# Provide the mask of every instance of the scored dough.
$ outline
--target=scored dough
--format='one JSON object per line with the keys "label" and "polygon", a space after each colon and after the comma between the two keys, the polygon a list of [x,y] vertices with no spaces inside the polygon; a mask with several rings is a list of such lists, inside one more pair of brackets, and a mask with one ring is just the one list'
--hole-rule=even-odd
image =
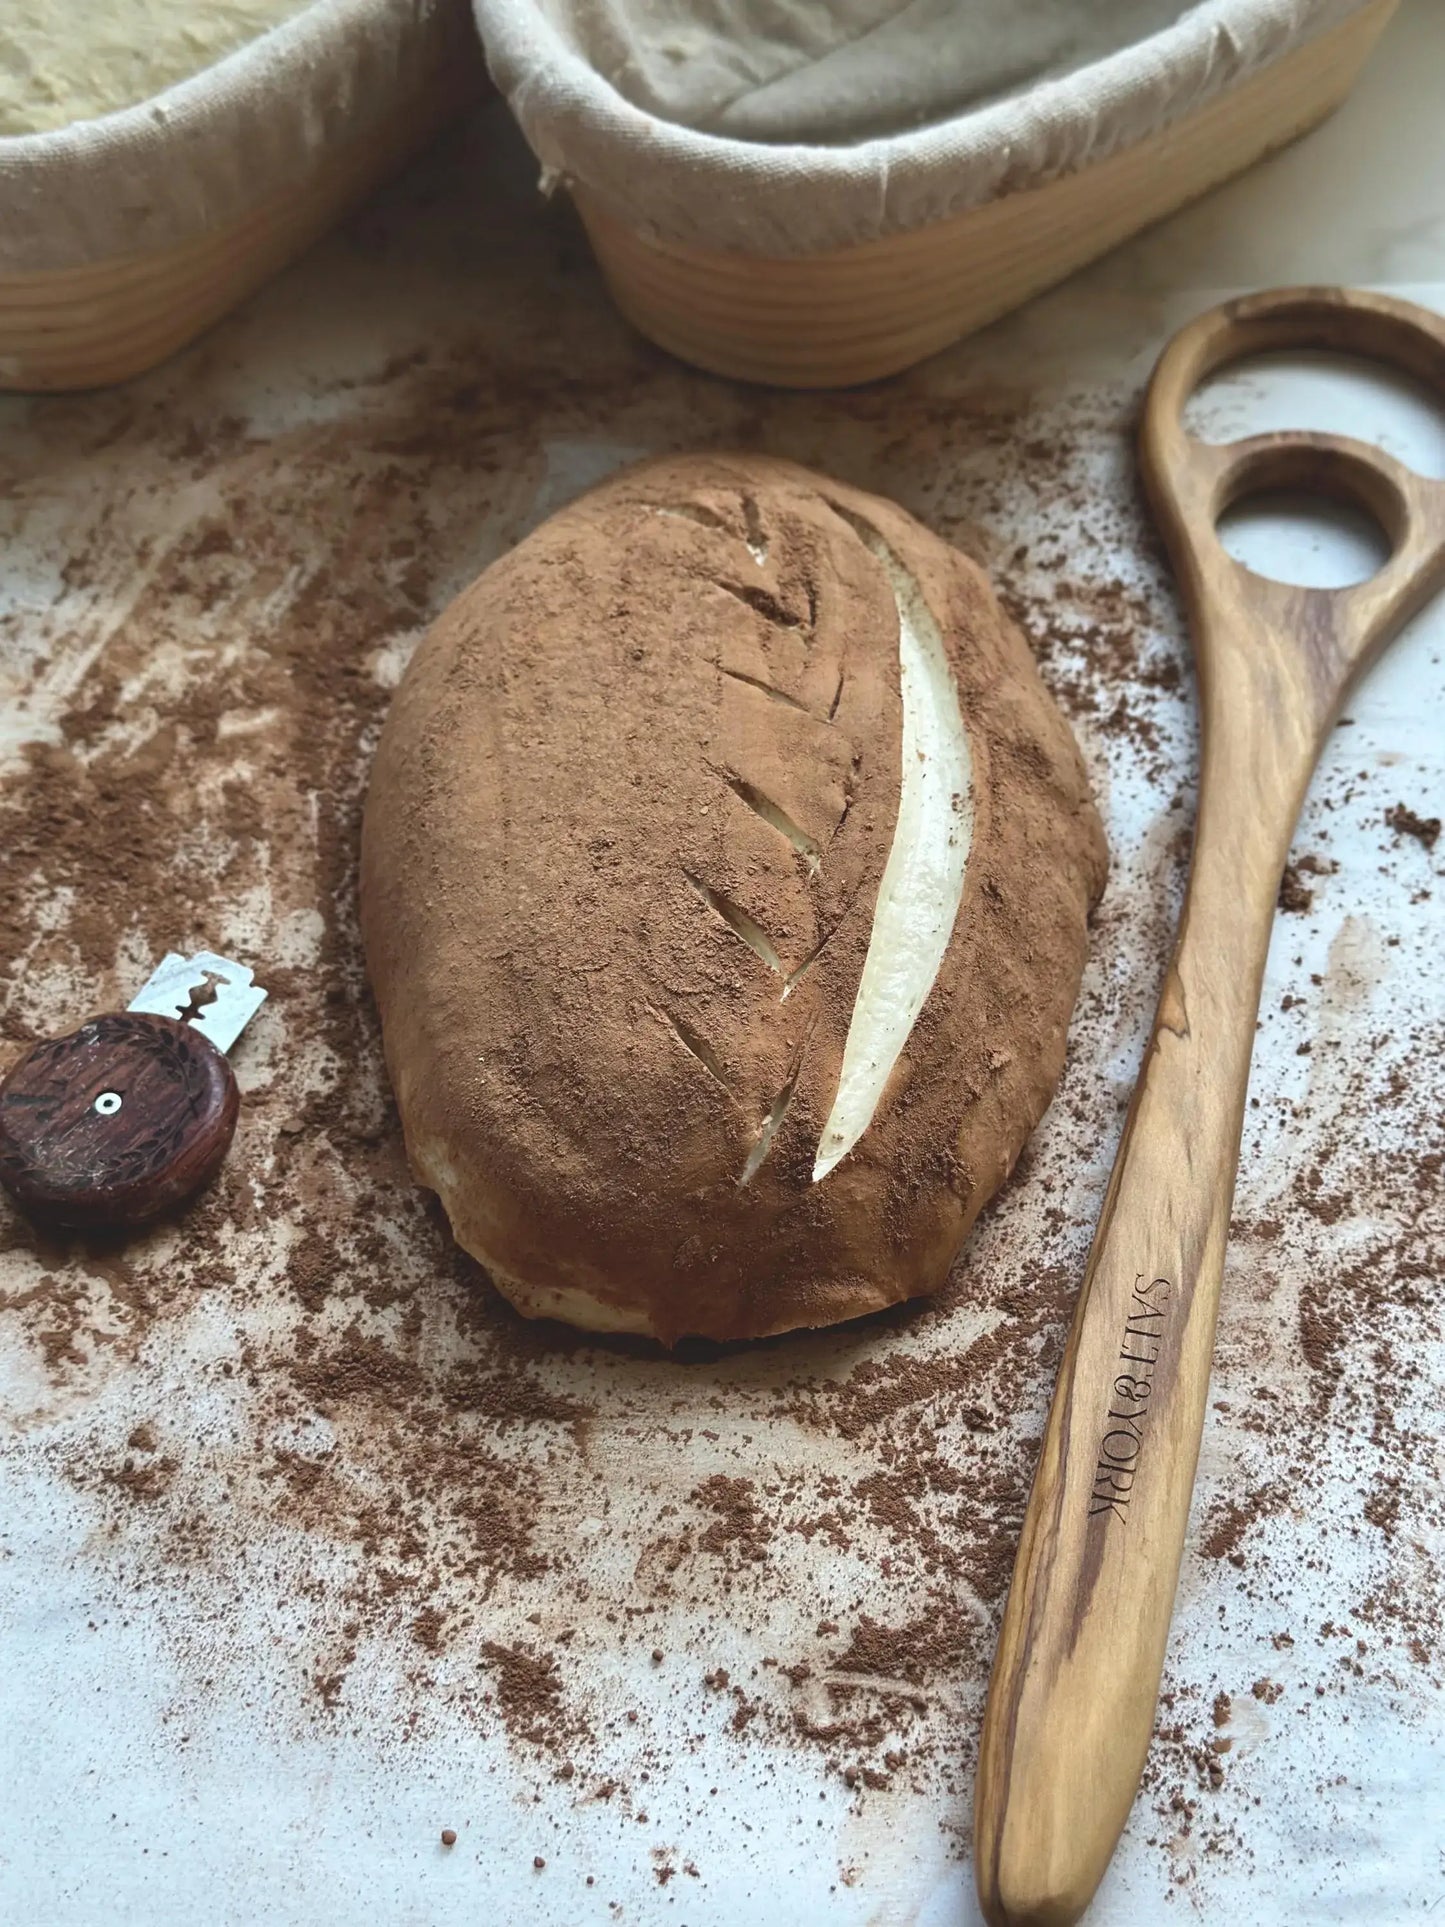
{"label": "scored dough", "polygon": [[410,1158],[419,1179],[439,1193],[457,1237],[521,1309],[602,1330],[740,1338],[852,1317],[939,1287],[974,1217],[1007,1173],[1054,1089],[1107,854],[1076,746],[981,571],[893,505],[772,458],[703,455],[644,463],[557,514],[458,598],[425,639],[401,684],[377,754],[362,837],[362,926]]}
{"label": "scored dough", "polygon": [[902,738],[900,791],[896,826],[875,904],[872,929],[840,1068],[838,1091],[820,1140],[813,1175],[818,1183],[844,1158],[872,1122],[889,1076],[941,967],[960,903],[973,827],[972,758],[943,638],[917,583],[874,529],[859,523],[859,536],[882,563],[894,597],[898,627]]}

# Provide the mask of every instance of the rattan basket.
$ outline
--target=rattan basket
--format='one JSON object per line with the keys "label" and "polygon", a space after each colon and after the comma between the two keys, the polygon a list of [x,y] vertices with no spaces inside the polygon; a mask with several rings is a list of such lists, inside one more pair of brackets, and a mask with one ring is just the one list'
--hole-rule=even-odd
{"label": "rattan basket", "polygon": [[112,383],[146,370],[190,341],[304,249],[485,85],[485,72],[466,0],[314,0],[303,11],[197,76],[136,107],[53,132],[0,139],[0,388],[66,391]]}
{"label": "rattan basket", "polygon": [[[1203,95],[1183,113],[1165,109],[1149,131],[1034,182],[1015,182],[940,218],[901,224],[846,246],[780,248],[776,230],[806,227],[806,212],[773,196],[768,202],[769,242],[761,248],[708,244],[716,204],[733,226],[756,159],[757,192],[771,196],[779,170],[766,149],[739,142],[692,142],[696,163],[696,235],[680,239],[676,163],[671,165],[669,205],[661,217],[648,195],[648,169],[623,165],[627,116],[571,71],[554,77],[537,71],[538,38],[523,21],[530,0],[475,0],[495,73],[547,168],[570,189],[616,302],[643,333],[689,362],[724,375],[794,388],[849,385],[892,374],[1006,312],[1134,233],[1313,127],[1344,100],[1397,1],[1315,8],[1298,0],[1292,30],[1226,84],[1195,90]],[[826,187],[834,162],[825,150],[810,150],[803,165]],[[586,160],[574,159],[580,123]],[[665,155],[670,131],[659,129]]]}

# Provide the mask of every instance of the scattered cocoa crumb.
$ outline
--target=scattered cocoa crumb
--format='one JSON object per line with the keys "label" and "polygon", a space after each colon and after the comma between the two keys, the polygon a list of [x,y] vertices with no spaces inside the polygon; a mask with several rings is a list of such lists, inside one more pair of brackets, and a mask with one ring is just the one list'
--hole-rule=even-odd
{"label": "scattered cocoa crumb", "polygon": [[496,1701],[510,1732],[519,1739],[541,1747],[556,1748],[586,1735],[586,1723],[567,1708],[561,1672],[555,1655],[519,1645],[510,1647],[492,1640],[483,1640],[480,1647],[494,1678]]}
{"label": "scattered cocoa crumb", "polygon": [[693,1503],[713,1513],[713,1521],[696,1541],[701,1550],[754,1562],[766,1559],[770,1530],[758,1506],[752,1482],[743,1478],[716,1475],[697,1487],[691,1495]]}
{"label": "scattered cocoa crumb", "polygon": [[[178,1460],[166,1455],[141,1464],[128,1458],[118,1466],[106,1469],[102,1475],[107,1482],[133,1499],[149,1504],[157,1502],[165,1496],[178,1469]],[[139,1449],[151,1451],[153,1446]]]}
{"label": "scattered cocoa crumb", "polygon": [[1441,832],[1441,819],[1437,817],[1423,817],[1401,801],[1385,810],[1385,823],[1399,835],[1407,835],[1416,839],[1428,850],[1433,850]]}
{"label": "scattered cocoa crumb", "polygon": [[416,1614],[412,1622],[413,1637],[427,1651],[435,1655],[442,1650],[444,1622],[442,1614],[436,1607],[429,1605]]}
{"label": "scattered cocoa crumb", "polygon": [[1313,852],[1306,852],[1297,859],[1294,866],[1300,874],[1321,877],[1337,874],[1339,866],[1335,860],[1323,857]]}
{"label": "scattered cocoa crumb", "polygon": [[834,1670],[841,1674],[875,1675],[916,1685],[975,1656],[975,1642],[966,1629],[930,1614],[898,1627],[884,1626],[863,1614],[845,1650],[835,1661]]}

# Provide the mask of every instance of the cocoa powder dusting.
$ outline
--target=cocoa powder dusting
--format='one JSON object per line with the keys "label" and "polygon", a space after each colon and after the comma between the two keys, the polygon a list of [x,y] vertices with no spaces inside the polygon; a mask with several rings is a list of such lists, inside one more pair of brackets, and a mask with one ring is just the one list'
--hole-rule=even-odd
{"label": "cocoa powder dusting", "polygon": [[1441,832],[1441,819],[1437,817],[1425,817],[1404,803],[1398,802],[1385,810],[1385,823],[1399,835],[1412,837],[1428,851],[1433,850]]}
{"label": "cocoa powder dusting", "polygon": [[[41,1234],[0,1204],[0,1323],[16,1420],[0,1461],[65,1493],[101,1609],[142,1614],[184,1698],[308,1743],[331,1735],[407,1770],[444,1733],[493,1752],[537,1811],[605,1809],[636,1832],[649,1887],[673,1897],[709,1871],[652,1831],[664,1787],[699,1817],[727,1797],[688,1777],[698,1756],[731,1762],[739,1785],[803,1777],[862,1818],[927,1800],[962,1858],[978,1719],[1048,1397],[1181,896],[1192,819],[1194,731],[1188,651],[1162,557],[1126,480],[1137,382],[1032,396],[964,357],[942,397],[920,379],[824,398],[707,387],[611,320],[567,229],[536,222],[522,186],[499,208],[505,299],[461,326],[443,278],[371,359],[250,396],[203,352],[126,391],[45,402],[0,448],[5,522],[37,555],[33,587],[0,608],[18,726],[0,782],[0,1069],[32,1038],[126,1001],[164,950],[209,945],[251,961],[272,997],[233,1054],[244,1097],[238,1139],[214,1187],[177,1221],[122,1244]],[[525,1324],[501,1303],[407,1171],[362,968],[354,905],[359,818],[370,755],[398,673],[430,618],[502,548],[623,456],[697,442],[768,447],[895,498],[988,566],[1078,732],[1122,861],[1100,910],[1061,1091],[937,1301],[828,1332],[675,1353]],[[1247,1760],[1371,1691],[1398,1699],[1440,1684],[1439,1490],[1428,1479],[1445,1242],[1445,1054],[1417,952],[1438,822],[1386,803],[1385,777],[1334,762],[1308,807],[1284,954],[1263,1005],[1196,1516],[1139,1824],[1181,1882],[1242,1846]],[[424,249],[450,244],[425,171],[336,246]],[[1251,1642],[1226,1679],[1197,1655],[1227,1617]],[[1399,909],[1387,922],[1353,907],[1371,875]],[[46,534],[51,472],[64,463],[64,525]],[[259,1599],[281,1632],[258,1641],[245,1610]],[[250,352],[270,354],[263,303]]]}

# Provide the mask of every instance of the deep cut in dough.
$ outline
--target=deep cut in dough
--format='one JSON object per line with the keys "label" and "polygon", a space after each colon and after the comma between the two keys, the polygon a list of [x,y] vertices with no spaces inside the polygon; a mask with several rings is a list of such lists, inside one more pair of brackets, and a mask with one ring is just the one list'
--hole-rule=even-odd
{"label": "deep cut in dough", "polygon": [[377,753],[362,838],[362,926],[410,1158],[419,1180],[439,1194],[457,1237],[522,1311],[601,1330],[739,1338],[847,1319],[940,1287],[974,1217],[1010,1169],[1055,1087],[1107,854],[1076,746],[980,569],[893,505],[772,458],[705,455],[646,462],[553,517],[461,595],[432,628],[403,679]]}

